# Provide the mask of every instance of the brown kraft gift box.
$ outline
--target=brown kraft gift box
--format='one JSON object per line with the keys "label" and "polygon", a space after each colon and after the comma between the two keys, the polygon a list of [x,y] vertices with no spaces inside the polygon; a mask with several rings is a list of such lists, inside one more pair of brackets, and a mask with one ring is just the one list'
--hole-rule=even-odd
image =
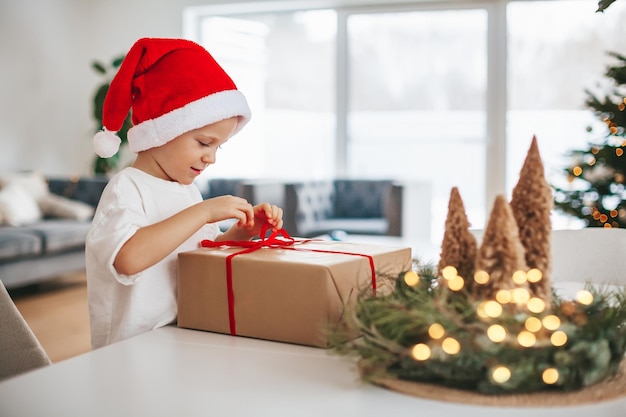
{"label": "brown kraft gift box", "polygon": [[[354,305],[358,291],[365,286],[372,286],[372,273],[368,257],[338,253],[324,253],[309,251],[316,250],[353,253],[371,256],[374,261],[374,268],[377,276],[395,276],[411,268],[411,249],[340,242],[311,241],[293,246],[296,250],[280,248],[261,248],[249,253],[235,255],[232,259],[232,285],[234,297],[234,321],[237,335],[321,347],[328,347],[328,331],[341,325],[346,309]],[[226,258],[231,254],[241,252],[244,248],[234,247],[204,248],[178,254],[178,327],[189,328],[231,334],[227,290]]]}

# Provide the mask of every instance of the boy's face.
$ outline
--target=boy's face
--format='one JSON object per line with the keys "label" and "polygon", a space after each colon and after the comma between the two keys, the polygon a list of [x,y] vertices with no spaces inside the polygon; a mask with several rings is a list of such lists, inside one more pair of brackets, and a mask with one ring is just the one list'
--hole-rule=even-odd
{"label": "boy's face", "polygon": [[141,152],[136,162],[141,164],[137,167],[159,178],[187,185],[192,183],[204,169],[216,161],[216,154],[218,147],[225,143],[234,131],[238,121],[236,116],[182,134],[164,145]]}

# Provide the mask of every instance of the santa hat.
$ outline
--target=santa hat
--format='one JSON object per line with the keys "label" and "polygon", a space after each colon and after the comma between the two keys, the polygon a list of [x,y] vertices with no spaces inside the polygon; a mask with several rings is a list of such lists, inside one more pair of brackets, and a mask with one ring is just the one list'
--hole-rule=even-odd
{"label": "santa hat", "polygon": [[121,128],[128,113],[131,108],[133,126],[127,134],[130,150],[135,153],[165,144],[183,133],[232,117],[238,117],[238,124],[233,134],[241,130],[250,118],[251,113],[244,95],[238,90],[233,81],[205,49],[192,41],[181,39],[142,38],[136,42],[125,57],[119,70],[111,83],[104,102],[102,120],[103,130],[94,136],[94,148],[97,154],[104,158],[111,157],[118,151],[121,140],[116,134]]}

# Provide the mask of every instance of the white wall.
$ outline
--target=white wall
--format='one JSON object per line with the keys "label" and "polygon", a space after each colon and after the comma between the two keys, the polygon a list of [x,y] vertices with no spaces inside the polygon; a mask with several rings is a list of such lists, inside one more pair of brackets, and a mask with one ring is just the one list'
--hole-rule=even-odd
{"label": "white wall", "polygon": [[109,62],[113,57],[126,52],[135,40],[141,37],[182,37],[182,10],[187,5],[218,3],[222,0],[1,0],[0,5],[0,172],[19,170],[37,170],[48,175],[91,174],[94,154],[90,143],[96,125],[91,115],[91,99],[100,79],[90,67],[93,59]]}

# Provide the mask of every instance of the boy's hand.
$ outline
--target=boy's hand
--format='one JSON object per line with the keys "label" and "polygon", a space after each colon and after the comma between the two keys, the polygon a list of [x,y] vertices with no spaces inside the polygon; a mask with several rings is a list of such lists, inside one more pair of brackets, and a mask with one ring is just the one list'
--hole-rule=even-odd
{"label": "boy's hand", "polygon": [[243,228],[249,228],[254,227],[255,221],[255,211],[251,204],[244,199],[239,197],[228,195],[224,195],[206,200],[202,203],[208,208],[209,216],[206,223],[212,223],[227,219],[233,218],[237,219],[237,226]]}
{"label": "boy's hand", "polygon": [[216,238],[217,241],[228,240],[241,240],[250,239],[260,234],[261,229],[265,223],[269,223],[274,231],[283,227],[283,210],[277,206],[265,202],[254,207],[250,206],[251,213],[250,221],[245,223],[241,221],[234,225],[227,231]]}
{"label": "boy's hand", "polygon": [[261,228],[264,223],[269,223],[274,231],[282,228],[283,222],[283,211],[280,207],[266,203],[262,203],[253,207],[254,215],[254,229],[255,235],[259,233]]}

